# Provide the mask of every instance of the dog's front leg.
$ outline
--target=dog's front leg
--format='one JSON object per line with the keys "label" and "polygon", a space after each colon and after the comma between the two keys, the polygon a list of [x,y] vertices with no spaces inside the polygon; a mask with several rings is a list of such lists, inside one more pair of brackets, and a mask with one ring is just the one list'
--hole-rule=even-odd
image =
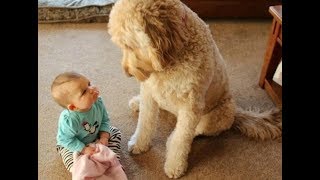
{"label": "dog's front leg", "polygon": [[199,116],[190,109],[187,109],[179,111],[177,119],[177,123],[175,129],[171,134],[167,141],[167,151],[165,164],[164,169],[167,176],[171,178],[178,178],[183,175],[187,168],[188,164],[188,155],[190,151],[194,136],[195,129],[199,121]]}
{"label": "dog's front leg", "polygon": [[140,93],[139,116],[137,126],[135,132],[130,139],[128,143],[128,150],[134,154],[139,154],[148,150],[149,148],[152,137],[152,132],[153,134],[155,126],[158,118],[159,110],[158,104],[154,101],[151,95],[151,91],[145,88],[145,87],[144,83],[141,83],[140,89]]}

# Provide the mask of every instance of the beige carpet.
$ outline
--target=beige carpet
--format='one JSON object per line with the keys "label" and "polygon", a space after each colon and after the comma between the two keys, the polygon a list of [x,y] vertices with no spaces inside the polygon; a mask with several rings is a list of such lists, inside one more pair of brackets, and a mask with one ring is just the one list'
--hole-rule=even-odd
{"label": "beige carpet", "polygon": [[[50,94],[50,86],[53,79],[59,72],[74,70],[87,75],[100,89],[111,118],[112,124],[118,127],[123,132],[121,162],[125,169],[129,180],[167,179],[163,170],[165,151],[165,142],[174,125],[173,117],[162,112],[160,126],[152,142],[152,147],[147,153],[140,155],[130,155],[127,151],[127,141],[133,133],[137,122],[135,117],[131,115],[128,106],[128,100],[139,92],[139,86],[136,80],[127,77],[123,74],[120,66],[121,52],[110,40],[107,30],[107,24],[39,24],[38,41],[38,93],[38,106],[39,110],[38,119],[38,176],[40,180],[48,180],[71,179],[70,174],[65,170],[61,160],[55,149],[57,122],[61,108],[52,101]],[[189,158],[189,166],[186,175],[181,178],[186,180],[207,179],[282,179],[282,140],[259,142],[250,139],[234,131],[228,131],[216,137],[195,138]],[[271,26],[271,20],[208,20],[215,39],[227,64],[230,77],[232,91],[239,106],[245,108],[256,107],[263,110],[269,109],[274,105],[264,90],[260,89],[258,82],[269,31]]]}

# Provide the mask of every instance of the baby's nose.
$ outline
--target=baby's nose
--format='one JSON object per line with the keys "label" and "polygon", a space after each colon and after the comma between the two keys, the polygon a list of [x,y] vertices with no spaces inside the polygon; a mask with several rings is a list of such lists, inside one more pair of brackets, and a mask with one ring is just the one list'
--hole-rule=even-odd
{"label": "baby's nose", "polygon": [[99,93],[98,89],[96,87],[92,86],[90,88],[89,86],[89,91],[91,94],[95,93]]}

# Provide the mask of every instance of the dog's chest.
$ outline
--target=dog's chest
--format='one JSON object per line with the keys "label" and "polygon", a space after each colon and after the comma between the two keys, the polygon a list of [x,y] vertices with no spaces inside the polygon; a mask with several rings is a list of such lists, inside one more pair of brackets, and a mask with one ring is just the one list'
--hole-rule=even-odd
{"label": "dog's chest", "polygon": [[178,109],[178,105],[179,99],[176,98],[174,94],[171,94],[171,95],[163,91],[159,92],[160,91],[154,91],[153,93],[152,91],[152,96],[155,101],[156,101],[160,108],[168,111],[176,115],[177,115]]}
{"label": "dog's chest", "polygon": [[152,98],[156,101],[160,108],[164,109],[174,114],[177,114],[179,109],[184,103],[188,97],[189,91],[190,93],[190,88],[183,83],[179,83],[173,82],[169,81],[162,82],[156,81],[151,81],[147,83],[147,87],[151,93],[152,94]]}

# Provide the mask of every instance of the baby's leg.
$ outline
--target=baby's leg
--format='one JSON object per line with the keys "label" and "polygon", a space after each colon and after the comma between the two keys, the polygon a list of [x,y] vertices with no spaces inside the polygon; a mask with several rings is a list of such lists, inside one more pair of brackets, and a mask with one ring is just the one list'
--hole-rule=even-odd
{"label": "baby's leg", "polygon": [[57,145],[56,148],[57,151],[60,155],[66,168],[70,173],[71,171],[71,169],[73,165],[73,152],[61,146]]}
{"label": "baby's leg", "polygon": [[113,126],[111,126],[110,129],[110,136],[108,144],[108,147],[115,153],[116,153],[118,160],[120,161],[121,146],[120,142],[121,144],[121,133],[119,129]]}

